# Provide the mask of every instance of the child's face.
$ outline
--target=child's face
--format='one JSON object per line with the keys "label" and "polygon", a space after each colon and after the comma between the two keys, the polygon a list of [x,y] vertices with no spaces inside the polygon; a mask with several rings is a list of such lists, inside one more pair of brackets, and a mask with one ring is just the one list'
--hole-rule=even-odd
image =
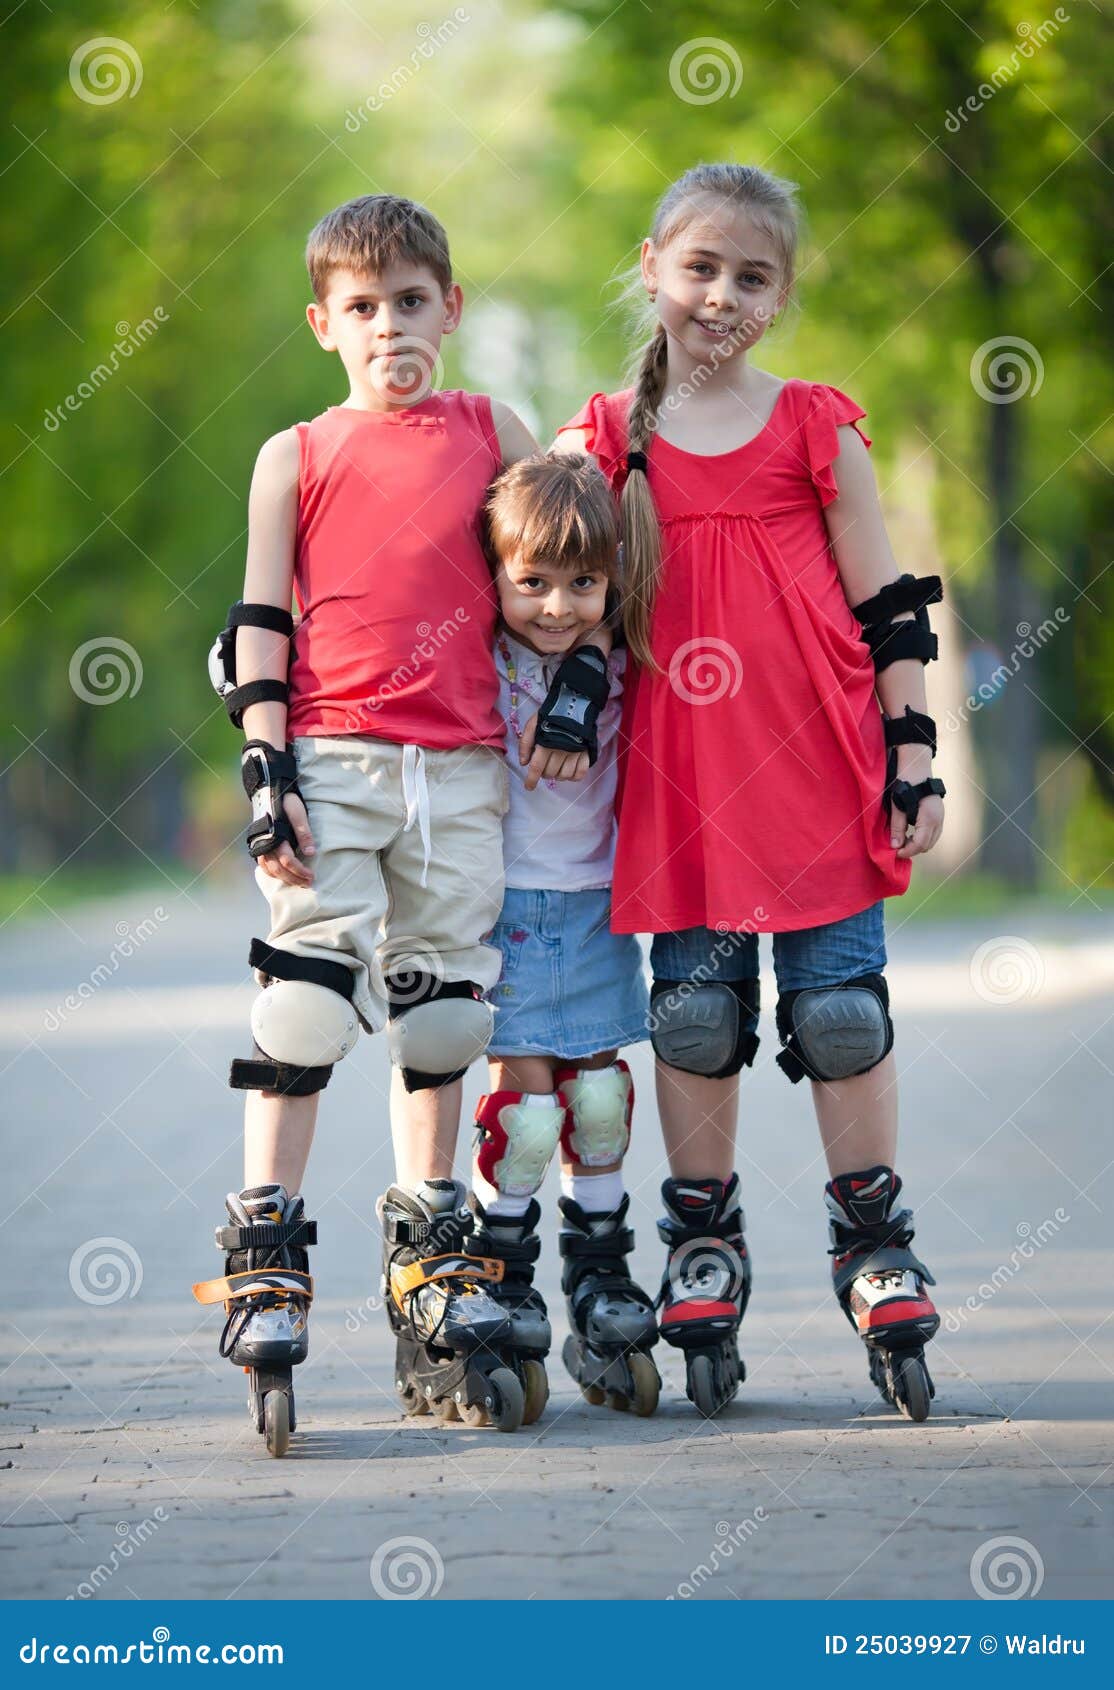
{"label": "child's face", "polygon": [[352,397],[361,399],[372,408],[403,407],[428,397],[434,386],[441,337],[454,331],[461,318],[462,294],[456,283],[445,293],[429,268],[403,261],[382,272],[361,274],[344,268],[332,272],[324,302],[307,306],[308,318],[322,347],[338,352],[350,380]]}
{"label": "child's face", "polygon": [[527,561],[513,555],[500,561],[496,581],[502,616],[511,634],[543,657],[568,652],[603,621],[608,584],[605,572],[578,565],[557,565],[535,560]]}
{"label": "child's face", "polygon": [[758,343],[785,298],[779,286],[779,261],[773,241],[745,213],[720,202],[706,202],[675,240],[659,251],[649,239],[643,244],[642,263],[643,278],[649,290],[657,293],[657,310],[668,335],[698,362],[714,356],[717,362]]}

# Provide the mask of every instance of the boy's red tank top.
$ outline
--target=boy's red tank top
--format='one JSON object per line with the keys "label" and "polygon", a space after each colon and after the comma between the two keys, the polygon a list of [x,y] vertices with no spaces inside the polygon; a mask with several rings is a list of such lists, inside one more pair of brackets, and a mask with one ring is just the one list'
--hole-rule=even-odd
{"label": "boy's red tank top", "polygon": [[[616,932],[669,932],[692,926],[780,933],[834,922],[907,888],[911,864],[895,855],[882,805],[886,758],[872,659],[843,591],[822,511],[838,494],[832,466],[840,451],[837,428],[866,416],[862,407],[833,387],[790,379],[780,390],[770,419],[756,438],[733,451],[711,456],[694,455],[655,435],[648,452],[648,479],[662,527],[662,570],[652,615],[651,645],[662,674],[633,670],[628,680],[620,745],[619,826],[610,924]],[[580,429],[616,493],[624,486],[630,391],[594,395],[565,427]]]}
{"label": "boy's red tank top", "polygon": [[480,517],[487,489],[502,463],[488,397],[454,390],[437,392],[406,410],[380,414],[336,405],[298,428],[300,472],[294,591],[301,618],[293,644],[288,736],[359,734],[441,750],[482,743],[502,750],[506,728],[497,710],[498,687],[492,652],[497,597],[481,541]]}

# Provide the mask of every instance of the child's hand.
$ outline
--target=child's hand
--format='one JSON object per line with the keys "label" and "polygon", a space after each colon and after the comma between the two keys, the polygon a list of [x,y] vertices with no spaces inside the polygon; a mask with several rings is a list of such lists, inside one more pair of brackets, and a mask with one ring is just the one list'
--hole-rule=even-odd
{"label": "child's hand", "polygon": [[530,766],[524,782],[527,790],[534,790],[542,778],[562,780],[581,780],[587,774],[590,764],[587,752],[574,753],[538,747],[534,744],[537,716],[536,711],[523,728],[519,741],[520,764]]}
{"label": "child's hand", "polygon": [[[266,874],[290,886],[307,887],[313,883],[312,871],[298,857],[287,843],[283,841],[276,851],[260,857],[258,863]],[[305,857],[312,857],[316,851],[304,803],[296,794],[288,793],[283,800],[285,814],[292,826],[296,836],[298,853]]]}
{"label": "child's hand", "polygon": [[[891,840],[899,858],[908,859],[927,852],[937,843],[942,832],[944,820],[944,801],[936,796],[930,795],[920,800],[914,832],[906,840],[891,833]],[[891,830],[899,826],[905,819],[902,813],[894,807],[891,811]]]}

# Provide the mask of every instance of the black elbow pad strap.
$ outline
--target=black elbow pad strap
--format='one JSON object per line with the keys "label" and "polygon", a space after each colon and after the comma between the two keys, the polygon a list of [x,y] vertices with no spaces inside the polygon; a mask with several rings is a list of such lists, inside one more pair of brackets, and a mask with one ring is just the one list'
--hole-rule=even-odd
{"label": "black elbow pad strap", "polygon": [[[928,605],[943,601],[942,583],[939,576],[916,577],[905,574],[853,609],[852,613],[863,625],[863,636],[869,647],[876,670],[880,672],[894,662],[903,659],[914,659],[926,664],[938,656],[938,640],[931,630],[928,615]],[[907,619],[899,621],[893,619],[900,616]]]}
{"label": "black elbow pad strap", "polygon": [[906,706],[903,717],[884,718],[884,738],[887,749],[906,744],[919,744],[928,746],[933,757],[937,754],[937,731],[935,719],[925,714],[914,711],[911,706]]}
{"label": "black elbow pad strap", "polygon": [[252,705],[264,702],[288,703],[289,689],[285,681],[264,678],[238,685],[236,667],[236,630],[242,626],[263,628],[290,638],[294,630],[293,617],[289,611],[267,604],[238,601],[230,608],[226,627],[219,634],[210,653],[209,666],[210,680],[222,701],[234,726],[242,727],[243,710]]}
{"label": "black elbow pad strap", "polygon": [[610,693],[606,658],[595,647],[587,646],[566,656],[558,668],[546,697],[539,709],[535,735],[535,745],[574,753],[587,752],[591,766],[598,757],[597,721]]}

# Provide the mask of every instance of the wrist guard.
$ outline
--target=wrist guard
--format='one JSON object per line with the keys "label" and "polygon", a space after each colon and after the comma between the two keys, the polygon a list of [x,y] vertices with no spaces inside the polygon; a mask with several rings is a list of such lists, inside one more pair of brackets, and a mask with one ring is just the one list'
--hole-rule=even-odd
{"label": "wrist guard", "polygon": [[246,832],[246,842],[252,858],[256,859],[275,850],[285,841],[296,852],[297,842],[293,828],[285,813],[283,799],[288,792],[302,798],[297,783],[297,769],[295,757],[289,748],[281,751],[264,740],[249,740],[243,748],[241,766],[244,789],[252,804],[253,818]]}
{"label": "wrist guard", "polygon": [[595,764],[598,754],[597,721],[609,694],[607,659],[593,646],[584,646],[567,655],[560,664],[537,716],[535,746],[575,753],[587,752],[590,766]]}

